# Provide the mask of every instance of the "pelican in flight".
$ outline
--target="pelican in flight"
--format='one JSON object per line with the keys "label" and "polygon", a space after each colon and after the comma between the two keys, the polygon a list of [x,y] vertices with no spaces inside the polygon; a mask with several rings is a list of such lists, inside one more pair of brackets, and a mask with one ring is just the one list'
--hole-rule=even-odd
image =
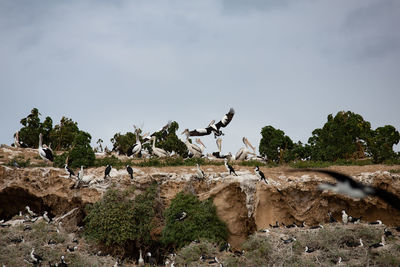
{"label": "pelican in flight", "polygon": [[211,121],[207,128],[201,128],[190,131],[189,132],[189,136],[202,136],[211,134],[213,131],[215,139],[219,136],[224,135],[220,129],[222,127],[226,127],[231,121],[235,113],[234,109],[230,108],[229,112],[223,116],[223,117],[219,122],[215,124],[215,120]]}
{"label": "pelican in flight", "polygon": [[157,156],[161,158],[164,157],[168,157],[169,155],[169,153],[163,149],[155,147],[155,144],[156,138],[154,135],[152,138],[153,142],[152,149],[153,152],[152,153]]}
{"label": "pelican in flight", "polygon": [[[250,143],[246,137],[243,137],[242,140],[245,145],[245,147],[240,148],[238,152],[236,153],[235,158],[237,160],[244,160],[246,159],[248,154],[256,155],[255,153],[255,149]],[[250,146],[254,152],[251,152],[249,149]]]}
{"label": "pelican in flight", "polygon": [[191,143],[189,140],[189,131],[190,130],[186,129],[181,133],[186,135],[186,139],[185,144],[188,150],[193,156],[194,157],[201,157],[202,155],[202,151],[203,151],[200,147],[195,144]]}
{"label": "pelican in flight", "polygon": [[40,157],[46,161],[51,161],[52,163],[54,159],[53,156],[52,150],[46,146],[43,146],[42,143],[42,133],[40,133],[39,136],[39,146],[38,150]]}

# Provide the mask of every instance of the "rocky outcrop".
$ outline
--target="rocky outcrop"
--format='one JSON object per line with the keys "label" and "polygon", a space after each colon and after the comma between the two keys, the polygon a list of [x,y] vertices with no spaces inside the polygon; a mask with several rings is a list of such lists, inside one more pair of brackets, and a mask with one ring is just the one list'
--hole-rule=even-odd
{"label": "rocky outcrop", "polygon": [[[166,207],[181,190],[196,194],[202,199],[212,198],[219,216],[228,226],[230,243],[234,246],[239,246],[253,231],[268,227],[276,221],[287,224],[305,222],[309,225],[327,222],[327,211],[332,211],[335,217],[339,220],[341,210],[345,209],[348,214],[357,217],[362,216],[365,221],[381,220],[388,225],[400,225],[400,213],[381,200],[370,197],[360,200],[328,192],[320,192],[316,186],[322,181],[333,181],[318,174],[292,173],[288,176],[284,168],[262,168],[270,184],[259,182],[251,167],[236,166],[238,177],[228,175],[223,166],[203,166],[207,176],[207,180],[199,181],[195,178],[196,167],[134,168],[134,182],[130,179],[125,169],[111,171],[111,178],[104,180],[104,168],[92,168],[85,170],[85,186],[79,189],[73,188],[77,180],[69,178],[64,169],[49,167],[39,167],[19,168],[2,165],[0,169],[0,219],[8,219],[22,211],[27,204],[37,213],[49,212],[51,216],[60,216],[76,208],[73,214],[69,216],[68,223],[71,227],[80,225],[84,216],[84,208],[86,204],[98,201],[106,190],[112,185],[122,189],[127,188],[134,184],[138,188],[156,179],[160,187],[160,197]],[[362,182],[383,188],[400,195],[400,176],[386,171],[400,166],[369,166],[335,167],[335,170],[350,174]]]}

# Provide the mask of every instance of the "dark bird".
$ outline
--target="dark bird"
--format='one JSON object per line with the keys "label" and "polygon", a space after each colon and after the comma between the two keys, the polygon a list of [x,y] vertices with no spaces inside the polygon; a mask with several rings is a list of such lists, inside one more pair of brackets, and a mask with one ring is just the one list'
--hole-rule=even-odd
{"label": "dark bird", "polygon": [[[367,196],[375,196],[381,199],[390,205],[395,209],[400,210],[400,198],[394,194],[382,189],[376,187],[368,186],[356,181],[349,176],[341,173],[329,170],[321,169],[303,169],[300,171],[318,172],[326,174],[336,179],[337,183],[335,184],[328,184],[324,183],[319,185],[320,190],[330,190],[334,192],[344,194],[354,198],[363,198]],[[292,172],[299,170],[290,170]]]}
{"label": "dark bird", "polygon": [[184,211],[182,211],[182,212],[176,215],[175,218],[176,221],[180,221],[184,220],[187,216],[187,213]]}
{"label": "dark bird", "polygon": [[228,159],[225,158],[224,161],[225,166],[229,173],[230,176],[232,173],[236,176],[238,176],[235,171],[233,167],[232,166],[228,164]]}
{"label": "dark bird", "polygon": [[71,247],[68,245],[67,246],[66,251],[71,252],[73,252],[77,250],[79,248],[77,246]]}
{"label": "dark bird", "polygon": [[285,228],[297,228],[298,226],[294,223],[288,225],[284,225]]}
{"label": "dark bird", "polygon": [[308,229],[318,229],[323,228],[323,225],[319,224],[319,225],[312,226]]}
{"label": "dark bird", "polygon": [[156,259],[152,257],[151,252],[147,252],[146,255],[147,261],[150,265],[151,266],[155,266],[157,265],[156,260]]}
{"label": "dark bird", "polygon": [[394,229],[399,232],[400,232],[400,226],[398,226]]}
{"label": "dark bird", "polygon": [[332,212],[328,212],[329,219],[329,223],[335,223],[338,221],[332,216]]}
{"label": "dark bird", "polygon": [[189,131],[189,136],[201,136],[208,135],[212,133],[214,133],[214,137],[216,138],[219,136],[224,135],[220,129],[222,127],[226,127],[231,121],[235,113],[234,109],[230,108],[229,112],[223,116],[223,117],[219,122],[215,124],[215,120],[211,121],[207,128],[202,128]]}
{"label": "dark bird", "polygon": [[370,222],[368,223],[371,225],[381,225],[382,223],[382,221],[380,220],[376,220],[378,221]]}
{"label": "dark bird", "polygon": [[36,265],[37,264],[38,264],[43,261],[43,260],[42,256],[39,255],[34,253],[34,248],[32,248],[32,252],[31,250],[30,256],[33,262],[32,263]]}
{"label": "dark bird", "polygon": [[74,176],[75,176],[75,174],[73,170],[69,168],[67,164],[65,164],[65,170],[68,175],[69,173],[69,177]]}
{"label": "dark bird", "polygon": [[19,243],[24,242],[24,240],[23,236],[21,236],[19,237],[12,238],[11,237],[10,242],[15,243]]}
{"label": "dark bird", "polygon": [[384,230],[384,234],[387,238],[388,237],[393,235],[391,231],[389,231],[386,227]]}
{"label": "dark bird", "polygon": [[305,252],[307,253],[311,253],[315,251],[316,249],[308,247],[307,245],[305,248]]}
{"label": "dark bird", "polygon": [[223,251],[227,251],[225,252],[231,251],[231,247],[230,243],[226,242],[227,243],[223,243],[220,247],[219,251],[221,252]]}
{"label": "dark bird", "polygon": [[269,224],[270,227],[275,228],[279,228],[279,223],[277,220],[275,225],[273,225]]}
{"label": "dark bird", "polygon": [[348,216],[348,222],[358,224],[356,223],[360,223],[362,216],[358,217],[356,217]]}
{"label": "dark bird", "polygon": [[385,240],[385,235],[382,235],[381,242],[370,245],[369,248],[376,248],[381,247],[385,245],[386,245]]}
{"label": "dark bird", "polygon": [[259,168],[259,166],[256,166],[254,171],[255,171],[256,176],[259,178],[259,181],[264,181],[268,186],[268,181],[266,179],[264,174]]}
{"label": "dark bird", "polygon": [[126,167],[127,171],[130,176],[131,179],[133,179],[133,170],[128,164]]}
{"label": "dark bird", "polygon": [[107,176],[111,178],[110,175],[110,171],[111,173],[112,166],[108,165],[107,165],[105,170],[105,174],[104,178],[105,180]]}
{"label": "dark bird", "polygon": [[282,241],[286,244],[291,243],[297,240],[295,239],[297,238],[291,237],[287,239],[285,239],[281,238]]}
{"label": "dark bird", "polygon": [[54,240],[52,239],[51,239],[46,243],[49,245],[54,245],[58,243]]}
{"label": "dark bird", "polygon": [[65,258],[62,254],[61,258],[61,262],[56,266],[59,267],[68,267],[68,266],[65,262]]}

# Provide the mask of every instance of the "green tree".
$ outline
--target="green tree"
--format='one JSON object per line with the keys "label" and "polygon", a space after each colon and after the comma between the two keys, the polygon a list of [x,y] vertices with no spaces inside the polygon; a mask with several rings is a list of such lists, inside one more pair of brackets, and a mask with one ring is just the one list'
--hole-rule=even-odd
{"label": "green tree", "polygon": [[388,160],[396,158],[396,154],[393,149],[394,145],[399,143],[400,139],[400,135],[398,131],[392,125],[387,125],[383,127],[379,127],[374,131],[372,131],[371,137],[368,141],[369,150],[371,153],[374,161],[379,163]]}
{"label": "green tree", "polygon": [[69,160],[68,164],[73,168],[76,168],[82,166],[88,167],[94,165],[95,157],[94,151],[93,150],[90,144],[91,140],[91,137],[89,133],[83,131],[79,131],[79,133],[75,135],[72,148],[71,149],[68,153]]}
{"label": "green tree", "polygon": [[55,126],[53,130],[50,135],[50,139],[52,143],[55,150],[67,150],[71,148],[76,135],[79,133],[79,130],[77,122],[71,121],[73,120],[65,117],[62,117],[59,124]]}
{"label": "green tree", "polygon": [[154,133],[154,137],[155,135],[157,141],[156,146],[165,150],[169,152],[176,151],[174,152],[184,157],[188,156],[187,155],[187,148],[185,144],[180,140],[176,134],[176,132],[179,128],[179,124],[175,121],[171,122],[167,130],[161,131]]}
{"label": "green tree", "polygon": [[[200,201],[195,195],[179,192],[171,202],[171,204],[169,208],[165,210],[165,215],[166,225],[163,231],[161,239],[165,245],[174,247],[175,248],[180,248],[194,240],[205,239],[214,242],[221,242],[227,239],[228,232],[225,223],[219,219],[216,213],[216,209],[211,199]],[[177,215],[184,211],[187,213],[187,217],[183,221],[176,220]]]}
{"label": "green tree", "polygon": [[133,145],[136,143],[136,138],[135,134],[131,132],[128,132],[124,135],[120,134],[121,133],[116,133],[112,139],[111,137],[111,141],[113,145],[113,151],[115,151],[121,154],[130,156]]}
{"label": "green tree", "polygon": [[259,151],[262,156],[267,156],[268,161],[281,162],[284,160],[285,154],[293,148],[293,141],[287,136],[285,134],[282,130],[276,129],[272,126],[266,126],[262,128],[261,133],[262,137],[260,141],[259,147]]}
{"label": "green tree", "polygon": [[310,158],[311,152],[311,147],[307,144],[302,144],[302,142],[298,141],[298,142],[293,144],[293,147],[289,150],[287,150],[284,156],[285,163],[286,162],[288,162],[296,160],[306,160]]}
{"label": "green tree", "polygon": [[327,121],[322,128],[315,129],[308,141],[311,147],[311,160],[335,161],[339,159],[362,158],[366,155],[367,146],[364,140],[368,140],[371,134],[370,123],[364,120],[362,116],[349,111],[339,111],[334,118],[332,114],[328,114]]}
{"label": "green tree", "polygon": [[86,207],[87,215],[84,219],[85,227],[84,233],[87,238],[106,245],[110,248],[118,248],[126,250],[133,245],[136,247],[149,248],[156,242],[152,240],[150,232],[154,227],[154,220],[157,205],[156,198],[157,188],[156,184],[152,184],[141,194],[134,196],[134,190],[121,191],[114,189],[109,189],[100,201]]}
{"label": "green tree", "polygon": [[50,117],[46,117],[43,123],[40,120],[39,116],[40,114],[38,108],[33,108],[30,113],[27,117],[20,120],[20,122],[23,126],[19,131],[19,139],[30,147],[33,148],[37,148],[39,140],[39,134],[42,133],[43,135],[43,144],[50,144],[50,133],[52,130],[52,120]]}

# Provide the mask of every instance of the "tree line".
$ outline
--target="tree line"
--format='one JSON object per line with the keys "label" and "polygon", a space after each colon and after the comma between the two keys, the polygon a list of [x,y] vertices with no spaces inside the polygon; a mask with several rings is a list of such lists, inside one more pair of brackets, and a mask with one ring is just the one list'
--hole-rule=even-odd
{"label": "tree line", "polygon": [[[360,115],[349,111],[340,111],[334,117],[331,113],[327,117],[327,121],[323,126],[312,131],[312,135],[304,145],[301,141],[295,142],[281,130],[269,125],[261,129],[261,139],[259,145],[259,154],[269,162],[280,163],[287,163],[300,160],[323,161],[334,162],[338,160],[355,160],[371,158],[375,164],[400,159],[400,153],[396,153],[393,149],[394,145],[400,142],[400,134],[393,125],[387,125],[371,130],[371,124]],[[43,143],[51,145],[52,149],[65,152],[56,157],[55,165],[63,165],[67,159],[69,165],[76,167],[83,165],[87,167],[93,166],[95,158],[94,151],[103,151],[101,138],[97,141],[98,147],[92,148],[90,144],[92,138],[90,134],[79,129],[78,123],[69,118],[62,117],[59,123],[53,127],[53,120],[47,116],[43,122],[39,119],[40,114],[38,108],[33,108],[28,116],[20,120],[23,127],[19,130],[19,140],[25,143],[28,147],[37,148],[39,140],[39,133],[43,133]],[[183,157],[187,157],[187,150],[185,145],[178,137],[176,133],[180,125],[175,121],[170,123],[168,129],[153,134],[157,137],[157,146],[169,152],[173,151]],[[111,140],[113,146],[112,150],[122,154],[129,155],[131,148],[136,141],[136,136],[132,131],[124,134],[116,133]],[[143,146],[151,152],[150,143]]]}

